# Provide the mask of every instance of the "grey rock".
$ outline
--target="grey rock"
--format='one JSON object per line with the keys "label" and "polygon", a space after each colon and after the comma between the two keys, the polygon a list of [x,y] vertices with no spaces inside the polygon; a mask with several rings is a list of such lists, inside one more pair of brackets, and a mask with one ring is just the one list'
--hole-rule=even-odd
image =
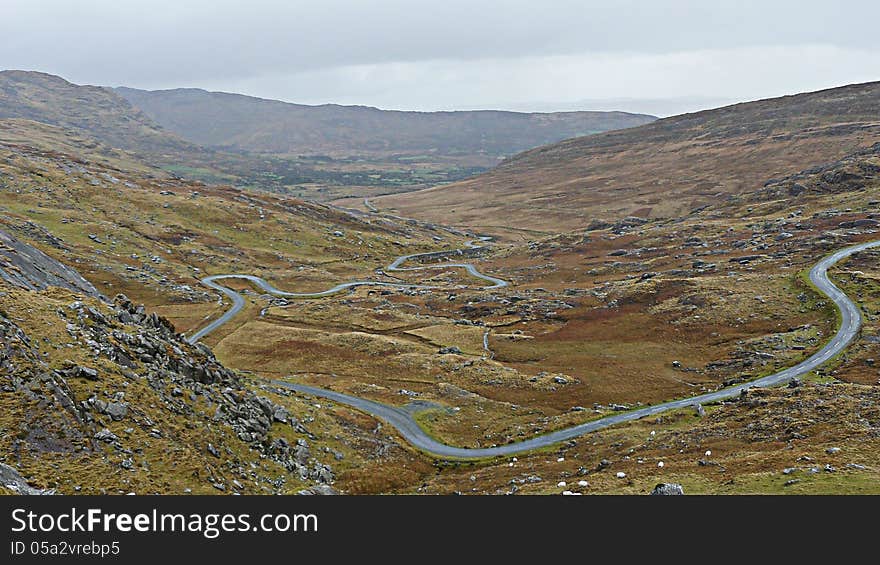
{"label": "grey rock", "polygon": [[320,463],[316,463],[309,474],[309,478],[324,484],[327,484],[333,481],[334,477],[332,470],[329,466]]}
{"label": "grey rock", "polygon": [[94,381],[98,380],[98,373],[96,369],[76,365],[60,372],[61,374],[69,378],[83,378]]}
{"label": "grey rock", "polygon": [[653,495],[684,495],[684,491],[682,485],[675,483],[658,483],[654,488],[650,494]]}
{"label": "grey rock", "polygon": [[105,428],[93,435],[95,440],[103,441],[108,443],[112,443],[118,441],[118,437],[109,430]]}
{"label": "grey rock", "polygon": [[296,495],[337,495],[340,493],[332,487],[326,484],[322,484],[298,491]]}
{"label": "grey rock", "polygon": [[47,490],[43,490],[31,487],[17,470],[3,463],[0,463],[0,482],[5,488],[22,495],[50,495],[55,493],[54,489]]}
{"label": "grey rock", "polygon": [[128,415],[129,409],[127,404],[118,402],[110,402],[106,408],[105,413],[110,416],[112,420],[119,421],[123,419]]}

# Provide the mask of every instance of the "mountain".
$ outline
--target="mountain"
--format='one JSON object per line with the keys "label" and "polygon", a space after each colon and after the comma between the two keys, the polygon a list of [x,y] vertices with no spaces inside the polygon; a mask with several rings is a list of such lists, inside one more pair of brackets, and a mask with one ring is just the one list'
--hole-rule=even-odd
{"label": "mountain", "polygon": [[834,161],[880,140],[880,83],[876,82],[741,104],[663,119],[644,126],[573,139],[516,155],[488,173],[453,184],[374,200],[372,205],[422,219],[486,229],[500,225],[496,218],[506,217],[506,225],[524,229],[524,234],[581,229],[596,220],[615,220],[630,216],[645,218],[669,218],[761,186],[766,180],[793,173],[820,163]]}
{"label": "mountain", "polygon": [[172,153],[178,151],[196,149],[193,145],[165,131],[139,110],[135,108],[123,98],[102,87],[76,85],[56,76],[37,72],[10,70],[0,72],[0,119],[18,118],[39,122],[66,129],[82,132],[115,148],[146,153]]}
{"label": "mountain", "polygon": [[288,155],[304,154],[357,155],[419,154],[429,152],[451,155],[483,154],[491,159],[572,137],[645,124],[657,119],[651,116],[618,112],[523,113],[495,111],[425,112],[391,111],[362,106],[343,106],[333,104],[310,106],[233,94],[191,89],[148,91],[117,87],[118,93],[156,122],[183,138],[203,145],[242,151]]}
{"label": "mountain", "polygon": [[127,170],[138,166],[146,173],[157,176],[176,176],[216,183],[224,183],[283,191],[286,185],[318,180],[334,184],[344,184],[345,180],[296,162],[212,150],[185,140],[164,129],[111,89],[73,84],[57,76],[38,72],[11,70],[0,73],[0,138],[69,153],[96,160],[124,164]]}
{"label": "mountain", "polygon": [[265,189],[318,200],[371,196],[419,189],[464,179],[494,166],[502,156],[572,136],[645,123],[653,117],[618,113],[521,114],[509,112],[456,112],[436,113],[392,112],[363,107],[325,106],[310,107],[231,94],[210,93],[191,89],[155,92],[76,85],[56,76],[38,72],[12,70],[0,72],[0,121],[6,122],[5,131],[15,135],[10,120],[24,120],[57,128],[52,141],[62,141],[64,137],[80,136],[94,158],[126,152],[136,157],[126,161],[153,167],[151,174],[171,175],[208,182]]}

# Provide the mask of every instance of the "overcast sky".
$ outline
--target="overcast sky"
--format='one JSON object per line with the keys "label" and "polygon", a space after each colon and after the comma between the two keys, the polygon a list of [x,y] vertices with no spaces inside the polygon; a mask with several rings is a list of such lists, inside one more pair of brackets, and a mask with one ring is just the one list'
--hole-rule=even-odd
{"label": "overcast sky", "polygon": [[413,110],[493,108],[528,110],[618,109],[667,115],[726,103],[880,79],[880,3],[876,0],[701,0],[578,0],[75,0],[2,0],[0,22],[0,69],[42,70],[78,83],[158,89],[190,86],[311,104],[331,102]]}

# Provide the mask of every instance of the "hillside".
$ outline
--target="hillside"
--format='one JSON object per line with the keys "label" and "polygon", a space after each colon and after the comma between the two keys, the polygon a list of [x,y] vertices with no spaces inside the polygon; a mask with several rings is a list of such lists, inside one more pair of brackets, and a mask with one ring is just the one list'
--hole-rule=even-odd
{"label": "hillside", "polygon": [[[332,208],[295,199],[142,174],[145,164],[126,169],[124,160],[105,163],[62,151],[91,147],[89,140],[28,120],[7,120],[13,133],[0,138],[0,402],[0,473],[16,471],[34,488],[65,493],[291,493],[315,487],[323,490],[335,478],[362,469],[368,476],[391,459],[407,464],[408,453],[390,444],[379,459],[358,444],[375,422],[350,421],[292,394],[274,389],[248,372],[234,373],[235,354],[219,361],[205,345],[192,346],[177,332],[190,332],[229,306],[199,283],[202,276],[227,272],[262,272],[280,285],[322,286],[338,277],[364,277],[402,250],[423,251],[458,242],[450,232],[374,218],[368,221]],[[255,294],[246,314],[256,318],[269,303]],[[388,443],[384,438],[369,438],[369,446]],[[26,143],[31,134],[39,147]],[[227,328],[234,332],[245,319]]]}
{"label": "hillside", "polygon": [[193,150],[194,146],[165,131],[127,101],[102,87],[75,85],[59,77],[43,73],[13,70],[0,72],[0,119],[19,118],[86,133],[112,147],[141,152],[167,153],[184,150]]}
{"label": "hillside", "polygon": [[650,116],[615,112],[522,113],[494,111],[428,112],[387,111],[370,107],[333,105],[308,106],[240,95],[192,89],[148,91],[117,87],[117,92],[156,122],[185,139],[208,146],[245,151],[286,155],[376,155],[437,153],[452,156],[483,155],[489,165],[498,157],[573,137],[645,124],[656,119]]}
{"label": "hillside", "polygon": [[[880,83],[870,83],[753,102],[663,119],[641,127],[574,139],[518,154],[490,172],[455,184],[373,200],[373,205],[405,215],[482,229],[514,227],[526,230],[523,234],[549,233],[583,228],[595,220],[615,220],[630,216],[645,218],[670,218],[711,203],[758,188],[768,179],[785,176],[820,163],[836,160],[880,140]],[[507,217],[506,226],[499,225],[498,217]]]}
{"label": "hillside", "polygon": [[26,119],[12,118],[8,119],[0,119],[0,144],[9,147],[26,147],[51,153],[71,155],[112,168],[122,168],[133,172],[137,172],[145,177],[159,178],[168,176],[167,172],[158,167],[146,163],[135,155],[124,150],[115,148],[90,136],[82,130],[68,129]]}

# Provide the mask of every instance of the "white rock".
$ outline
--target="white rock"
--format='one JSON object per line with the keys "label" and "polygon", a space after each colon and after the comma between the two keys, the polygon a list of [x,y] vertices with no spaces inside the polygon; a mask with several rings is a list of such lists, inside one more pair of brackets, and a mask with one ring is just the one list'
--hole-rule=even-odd
{"label": "white rock", "polygon": [[617,478],[621,478],[621,479],[626,477],[626,473],[622,472],[617,472],[616,475]]}
{"label": "white rock", "polygon": [[660,468],[664,467],[664,463],[663,461],[659,461],[657,466]]}
{"label": "white rock", "polygon": [[563,457],[559,457],[557,460],[557,462],[562,462],[566,459]]}
{"label": "white rock", "polygon": [[559,487],[563,487],[567,486],[567,483],[565,481],[561,481],[556,485]]}
{"label": "white rock", "polygon": [[578,486],[583,487],[585,487],[589,486],[589,485],[588,481],[584,480],[582,480],[578,482]]}
{"label": "white rock", "polygon": [[705,453],[705,457],[706,455],[707,457],[712,455],[712,454],[711,450],[707,450]]}

